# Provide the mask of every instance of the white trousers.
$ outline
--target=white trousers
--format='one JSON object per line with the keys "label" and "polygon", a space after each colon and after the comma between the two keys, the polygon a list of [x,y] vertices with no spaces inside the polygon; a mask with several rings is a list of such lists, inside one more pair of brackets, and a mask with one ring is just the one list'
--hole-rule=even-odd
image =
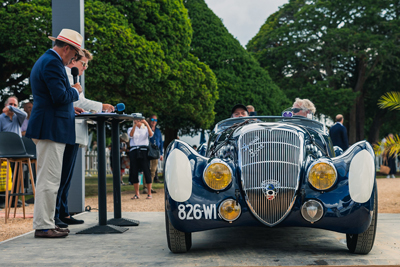
{"label": "white trousers", "polygon": [[54,229],[55,227],[54,217],[55,213],[57,195],[61,179],[61,175],[63,158],[65,148],[65,144],[56,142],[49,140],[43,140],[33,139],[36,145],[37,157],[37,176],[33,223],[33,229]]}

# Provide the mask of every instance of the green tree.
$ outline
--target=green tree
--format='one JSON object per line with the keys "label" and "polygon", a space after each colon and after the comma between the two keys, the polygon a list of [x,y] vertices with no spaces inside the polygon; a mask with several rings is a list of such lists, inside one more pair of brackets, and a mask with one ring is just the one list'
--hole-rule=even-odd
{"label": "green tree", "polygon": [[337,113],[348,113],[349,139],[350,144],[365,138],[365,98],[368,94],[367,80],[372,77],[380,66],[397,51],[397,36],[398,22],[395,17],[394,1],[376,1],[364,0],[360,1],[330,0],[309,1],[301,0],[292,0],[277,12],[269,17],[258,33],[247,45],[248,50],[252,51],[262,66],[266,68],[275,82],[284,90],[287,95],[294,95],[311,99],[316,105],[319,111],[333,117]]}
{"label": "green tree", "polygon": [[191,52],[203,62],[210,66],[210,67],[217,77],[218,83],[219,99],[216,104],[215,110],[217,114],[216,121],[228,118],[232,107],[236,104],[241,103],[246,105],[250,104],[254,106],[259,115],[278,115],[285,108],[291,104],[280,90],[271,79],[266,71],[260,67],[258,62],[252,57],[228,31],[224,26],[221,20],[211,11],[203,0],[186,0],[185,5],[188,10],[194,32],[191,47]]}
{"label": "green tree", "polygon": [[215,115],[214,106],[218,96],[216,79],[214,74],[207,65],[197,60],[189,51],[192,38],[192,29],[187,11],[180,0],[144,0],[140,1],[118,0],[106,0],[117,8],[127,19],[136,33],[141,36],[160,45],[164,53],[166,62],[170,70],[166,78],[155,83],[148,89],[147,93],[139,96],[143,98],[141,104],[136,106],[135,110],[147,113],[157,113],[160,120],[160,125],[164,131],[166,144],[177,137],[179,129],[182,133],[192,133],[191,128],[195,132],[201,129],[210,127],[214,121]]}
{"label": "green tree", "polygon": [[31,93],[28,79],[32,68],[37,59],[48,49],[51,42],[47,37],[51,32],[51,14],[50,1],[1,1],[0,8],[0,30],[1,34],[0,43],[0,88],[2,99],[2,104],[9,94],[17,96],[19,100],[28,99]]}
{"label": "green tree", "polygon": [[[184,131],[210,127],[215,118],[214,105],[218,96],[215,76],[209,67],[189,53],[192,31],[186,10],[180,0],[167,1],[155,0],[131,1],[102,1],[86,0],[85,5],[85,47],[94,54],[94,58],[90,63],[90,67],[86,72],[86,94],[89,98],[110,103],[125,102],[127,112],[157,113],[167,133],[166,144],[175,137],[180,129]],[[32,67],[36,61],[51,45],[51,41],[47,38],[51,33],[51,0],[34,0],[27,1],[3,1],[0,16],[0,27],[3,37],[0,41],[0,88],[4,88],[2,94],[16,94],[23,91],[25,94],[20,100],[28,97],[30,93],[28,79]],[[17,30],[21,34],[14,34]]]}

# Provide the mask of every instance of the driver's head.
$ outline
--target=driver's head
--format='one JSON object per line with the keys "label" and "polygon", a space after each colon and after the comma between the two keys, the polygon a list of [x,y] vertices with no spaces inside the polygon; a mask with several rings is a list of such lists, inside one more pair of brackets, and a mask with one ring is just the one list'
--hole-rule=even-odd
{"label": "driver's head", "polygon": [[310,100],[306,99],[304,99],[296,98],[294,104],[293,102],[292,110],[293,114],[297,116],[302,116],[307,117],[307,114],[315,114],[316,110],[315,106],[314,105]]}
{"label": "driver's head", "polygon": [[246,107],[247,106],[245,106],[241,104],[237,104],[232,108],[231,117],[234,118],[241,117],[245,117],[249,116],[249,113]]}

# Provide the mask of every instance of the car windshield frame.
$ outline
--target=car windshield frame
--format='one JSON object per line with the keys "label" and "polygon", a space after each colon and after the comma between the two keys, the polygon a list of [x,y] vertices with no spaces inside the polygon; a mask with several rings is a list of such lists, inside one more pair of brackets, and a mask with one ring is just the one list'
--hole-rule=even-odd
{"label": "car windshield frame", "polygon": [[218,133],[236,124],[243,122],[247,120],[252,120],[251,123],[277,122],[285,122],[299,125],[312,128],[323,132],[324,127],[322,123],[302,116],[285,117],[279,116],[251,116],[249,117],[229,118],[219,122],[215,126],[213,132]]}

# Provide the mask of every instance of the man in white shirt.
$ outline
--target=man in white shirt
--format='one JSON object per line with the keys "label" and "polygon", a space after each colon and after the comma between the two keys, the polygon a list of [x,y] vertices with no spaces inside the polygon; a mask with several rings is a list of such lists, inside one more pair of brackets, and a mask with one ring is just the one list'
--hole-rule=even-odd
{"label": "man in white shirt", "polygon": [[[62,168],[61,181],[57,196],[55,219],[56,225],[63,228],[68,226],[68,224],[81,224],[85,221],[75,219],[69,214],[68,207],[68,201],[67,203],[69,189],[75,164],[79,146],[87,146],[88,142],[88,127],[86,121],[78,119],[80,120],[75,120],[76,140],[74,145],[67,145],[65,149]],[[79,77],[88,68],[88,64],[92,57],[91,53],[87,49],[82,49],[84,56],[78,56],[74,59],[65,68],[70,84],[74,84],[71,72],[71,68],[76,67],[79,69]],[[73,103],[75,108],[80,108],[84,110],[93,110],[97,112],[101,112],[103,111],[110,112],[114,111],[114,107],[109,104],[103,104],[99,102],[91,100],[85,98],[83,91],[79,96],[79,100]]]}

